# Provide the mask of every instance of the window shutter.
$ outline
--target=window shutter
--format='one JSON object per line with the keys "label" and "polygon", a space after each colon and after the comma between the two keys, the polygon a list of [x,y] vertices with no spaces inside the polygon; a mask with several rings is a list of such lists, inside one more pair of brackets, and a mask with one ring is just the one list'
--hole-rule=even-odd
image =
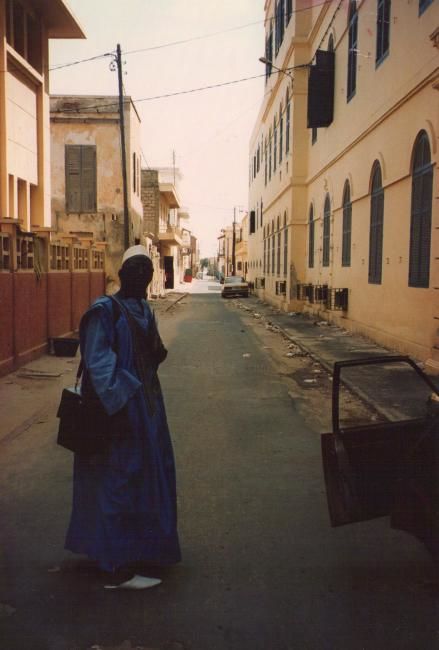
{"label": "window shutter", "polygon": [[96,212],[96,158],[96,147],[92,145],[93,146],[81,146],[81,165],[82,169],[81,180],[81,212]]}
{"label": "window shutter", "polygon": [[316,64],[311,66],[309,76],[308,89],[307,128],[327,127],[332,123],[333,119],[334,91],[335,67],[335,53],[331,51],[316,50]]}
{"label": "window shutter", "polygon": [[78,145],[65,145],[65,165],[66,187],[65,193],[66,195],[66,212],[80,212],[81,206],[81,147]]}
{"label": "window shutter", "polygon": [[412,199],[412,213],[410,239],[409,286],[429,288],[430,262],[431,234],[431,220],[432,186],[433,175],[431,168],[427,172],[415,176],[413,180]]}

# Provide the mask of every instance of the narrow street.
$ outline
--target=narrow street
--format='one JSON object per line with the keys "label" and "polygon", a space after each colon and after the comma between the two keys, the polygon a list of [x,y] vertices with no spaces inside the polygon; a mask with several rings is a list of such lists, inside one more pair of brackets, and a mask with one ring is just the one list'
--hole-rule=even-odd
{"label": "narrow street", "polygon": [[[160,372],[177,462],[180,534],[184,561],[175,568],[155,571],[164,581],[159,587],[143,592],[107,592],[92,564],[63,551],[63,539],[69,518],[72,456],[55,444],[56,420],[54,416],[61,386],[70,384],[77,361],[44,357],[35,364],[61,373],[61,377],[47,380],[23,379],[13,375],[0,380],[0,398],[27,407],[1,430],[0,487],[1,548],[0,569],[0,646],[6,650],[309,650],[416,650],[439,647],[438,604],[425,585],[433,566],[425,549],[412,537],[390,529],[387,521],[379,520],[338,529],[330,529],[320,458],[321,417],[306,410],[319,408],[318,400],[312,402],[291,385],[276,365],[266,333],[258,333],[243,312],[220,298],[216,282],[204,280],[202,293],[189,293],[171,308],[158,305],[158,321],[169,355]],[[28,397],[19,403],[18,392]]]}

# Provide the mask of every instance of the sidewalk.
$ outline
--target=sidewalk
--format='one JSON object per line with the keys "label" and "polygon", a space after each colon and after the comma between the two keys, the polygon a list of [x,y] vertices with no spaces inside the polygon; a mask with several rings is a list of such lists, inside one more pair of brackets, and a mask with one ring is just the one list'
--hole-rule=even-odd
{"label": "sidewalk", "polygon": [[[335,362],[371,357],[399,355],[399,353],[379,346],[372,341],[341,328],[305,315],[292,312],[288,314],[266,304],[254,296],[250,296],[247,300],[237,302],[241,307],[260,315],[267,325],[271,324],[279,327],[282,333],[324,367],[332,374]],[[342,371],[341,377],[346,383],[361,399],[370,404],[388,420],[399,420],[408,418],[423,417],[427,400],[432,391],[418,376],[409,364],[393,364],[348,368]],[[439,377],[430,377],[439,391]]]}

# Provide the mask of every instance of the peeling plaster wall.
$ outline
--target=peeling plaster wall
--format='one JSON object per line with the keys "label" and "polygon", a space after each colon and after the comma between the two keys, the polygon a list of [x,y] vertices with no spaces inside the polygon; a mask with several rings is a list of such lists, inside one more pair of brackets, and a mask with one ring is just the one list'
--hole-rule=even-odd
{"label": "peeling plaster wall", "polygon": [[[79,118],[73,113],[59,113],[53,112],[57,105],[62,106],[62,100],[93,101],[91,97],[79,98],[52,98],[51,150],[52,166],[51,172],[52,184],[52,224],[62,232],[68,233],[76,231],[92,233],[96,240],[107,242],[106,255],[107,287],[114,288],[118,281],[117,271],[119,270],[124,247],[124,227],[123,192],[119,122],[117,113],[107,114],[88,113]],[[97,212],[84,214],[74,213],[66,214],[65,145],[95,145],[97,162]],[[136,113],[129,108],[125,113],[127,154],[128,198],[131,227],[130,236],[131,245],[137,239],[143,242],[143,214],[140,187],[134,193],[132,154],[136,153],[139,165],[139,182],[140,180],[140,121]]]}

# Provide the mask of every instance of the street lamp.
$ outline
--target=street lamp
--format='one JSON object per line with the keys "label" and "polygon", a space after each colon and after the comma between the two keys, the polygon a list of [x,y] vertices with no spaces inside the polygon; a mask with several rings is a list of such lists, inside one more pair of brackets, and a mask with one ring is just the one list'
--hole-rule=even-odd
{"label": "street lamp", "polygon": [[270,60],[265,57],[260,57],[259,60],[262,64],[269,65],[274,68],[278,71],[281,72],[290,78],[293,83],[294,79],[289,70],[294,68],[288,68],[282,69],[278,67]]}

